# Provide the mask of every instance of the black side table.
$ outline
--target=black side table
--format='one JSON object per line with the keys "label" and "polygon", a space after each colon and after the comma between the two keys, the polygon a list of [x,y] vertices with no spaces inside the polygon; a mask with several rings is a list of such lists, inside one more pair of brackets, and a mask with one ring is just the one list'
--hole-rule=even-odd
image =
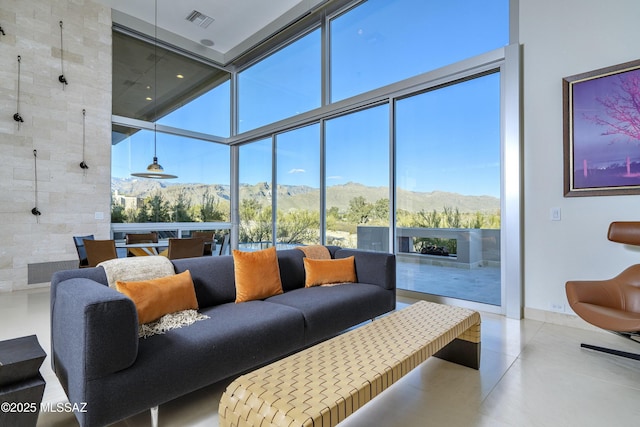
{"label": "black side table", "polygon": [[40,410],[40,406],[45,388],[45,382],[41,375],[39,370],[46,356],[35,335],[23,337],[0,342],[0,426],[31,427],[36,425]]}

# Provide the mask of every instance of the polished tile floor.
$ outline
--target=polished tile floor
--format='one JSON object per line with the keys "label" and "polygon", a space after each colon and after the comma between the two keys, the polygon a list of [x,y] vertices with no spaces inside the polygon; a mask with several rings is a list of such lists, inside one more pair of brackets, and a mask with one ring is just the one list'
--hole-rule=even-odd
{"label": "polished tile floor", "polygon": [[[611,346],[637,352],[640,346],[607,333],[556,325],[532,320],[517,321],[492,314],[482,313],[482,354],[481,367],[478,371],[433,358],[421,365],[342,423],[341,427],[401,426],[406,427],[444,426],[449,427],[485,426],[498,427],[507,426],[528,427],[558,426],[565,427],[638,426],[640,421],[640,363],[579,349],[580,342]],[[48,289],[0,293],[0,340],[36,333],[43,348],[49,353],[49,298]],[[218,426],[217,411],[219,398],[229,381],[206,388],[160,406],[160,427]],[[48,357],[41,370],[47,383],[44,402],[63,402],[65,395],[51,370]],[[78,426],[72,413],[40,413],[38,426],[55,427]],[[150,426],[148,412],[117,423],[116,427]],[[399,308],[412,301],[404,300],[398,304]]]}

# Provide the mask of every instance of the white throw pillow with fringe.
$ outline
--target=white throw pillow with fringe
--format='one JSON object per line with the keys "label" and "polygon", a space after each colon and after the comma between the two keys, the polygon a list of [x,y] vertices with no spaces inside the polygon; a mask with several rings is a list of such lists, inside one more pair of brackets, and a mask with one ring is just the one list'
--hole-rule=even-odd
{"label": "white throw pillow with fringe", "polygon": [[[102,267],[105,271],[107,278],[108,285],[116,290],[116,281],[129,282],[150,280],[175,275],[175,270],[171,261],[167,258],[163,256],[144,256],[142,257],[133,257],[113,259],[99,263],[97,267]],[[201,320],[208,319],[209,317],[200,313],[196,310],[190,309],[164,315],[159,319],[146,324],[139,325],[139,337],[143,338],[147,338],[156,334],[163,334],[167,331],[190,325]]]}

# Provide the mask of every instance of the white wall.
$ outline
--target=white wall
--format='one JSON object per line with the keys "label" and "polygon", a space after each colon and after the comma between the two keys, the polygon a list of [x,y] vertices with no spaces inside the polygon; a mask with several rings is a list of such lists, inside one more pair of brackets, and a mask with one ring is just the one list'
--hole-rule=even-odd
{"label": "white wall", "polygon": [[[91,0],[1,0],[0,5],[0,23],[6,35],[0,35],[0,234],[0,292],[27,288],[28,266],[77,259],[72,235],[94,234],[99,238],[108,238],[110,215],[111,99],[111,11]],[[34,188],[34,148],[38,153],[38,207],[42,214],[38,219],[30,212],[35,205]],[[79,167],[82,156],[82,109],[86,109],[86,161],[90,167],[86,173]],[[18,127],[12,116],[17,110],[18,55],[21,55],[20,113],[25,121]],[[58,80],[60,73],[60,20],[63,20],[63,42],[64,74],[69,84],[63,89]],[[95,220],[95,212],[102,212],[105,219]]]}
{"label": "white wall", "polygon": [[[524,70],[524,239],[525,317],[536,317],[543,311],[550,311],[553,304],[564,304],[566,313],[572,313],[567,306],[564,285],[568,279],[607,279],[628,266],[640,262],[640,250],[608,241],[606,235],[609,223],[616,220],[640,220],[640,196],[620,196],[563,198],[563,147],[562,78],[640,58],[640,27],[638,23],[640,4],[639,0],[520,0],[520,42],[523,46]],[[549,221],[549,210],[553,207],[561,208],[562,220],[558,222]]]}

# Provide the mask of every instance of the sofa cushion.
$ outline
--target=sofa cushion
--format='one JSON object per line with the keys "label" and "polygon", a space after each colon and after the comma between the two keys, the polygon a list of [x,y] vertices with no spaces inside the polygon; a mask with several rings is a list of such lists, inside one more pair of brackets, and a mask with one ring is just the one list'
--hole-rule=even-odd
{"label": "sofa cushion", "polygon": [[310,287],[322,285],[345,283],[353,283],[357,281],[355,269],[354,256],[341,259],[314,259],[304,258],[305,276],[305,287]]}
{"label": "sofa cushion", "polygon": [[232,256],[209,256],[202,257],[179,259],[172,261],[175,267],[175,272],[180,273],[189,269],[194,283],[197,300],[200,308],[208,307],[231,302],[234,302],[236,294],[234,279],[234,265]]}
{"label": "sofa cushion", "polygon": [[283,290],[285,293],[287,291],[304,287],[305,275],[303,260],[305,256],[302,251],[294,249],[277,250],[278,260]]}
{"label": "sofa cushion", "polygon": [[326,246],[322,245],[311,245],[307,246],[299,246],[294,248],[300,250],[305,254],[306,258],[315,259],[330,259],[332,258],[330,253]]}
{"label": "sofa cushion", "polygon": [[166,314],[173,313],[183,310],[194,309],[198,308],[193,282],[188,270],[182,273],[164,277],[149,280],[128,282],[122,281],[116,281],[116,287],[118,291],[128,296],[134,303],[136,307],[138,315],[138,323],[143,324],[151,322],[158,319]]}
{"label": "sofa cushion", "polygon": [[[338,248],[332,253],[335,259],[345,258],[354,255],[356,256],[356,272],[359,282],[378,285],[390,290],[396,288],[396,260],[395,256],[384,252],[365,252],[354,249],[343,249]],[[329,247],[330,253],[333,248]]]}
{"label": "sofa cushion", "polygon": [[312,344],[335,335],[340,331],[389,311],[393,309],[395,302],[394,292],[387,290],[375,285],[360,283],[348,283],[340,286],[326,287],[322,286],[292,290],[283,294],[268,298],[266,302],[286,305],[300,310],[305,318],[305,341],[307,345]]}
{"label": "sofa cushion", "polygon": [[265,298],[283,293],[278,261],[275,246],[264,250],[253,252],[245,252],[237,250],[233,250],[234,269],[236,292],[236,297],[235,302],[238,303]]}

